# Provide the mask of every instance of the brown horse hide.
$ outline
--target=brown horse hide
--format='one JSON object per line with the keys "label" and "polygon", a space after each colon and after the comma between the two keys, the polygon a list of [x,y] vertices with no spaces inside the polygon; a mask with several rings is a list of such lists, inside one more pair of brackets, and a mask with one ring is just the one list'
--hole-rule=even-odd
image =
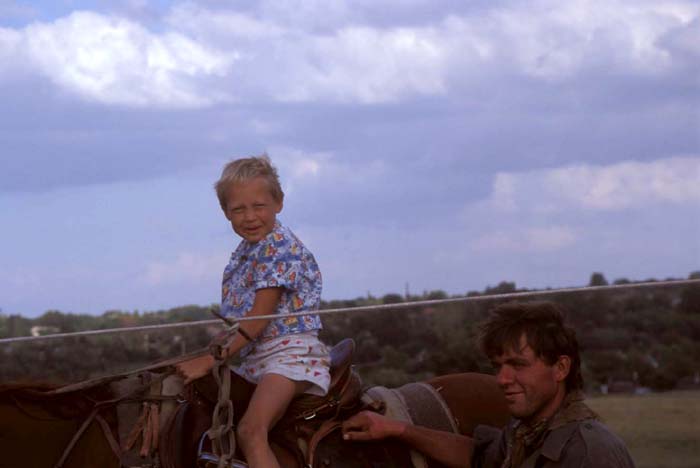
{"label": "brown horse hide", "polygon": [[[389,468],[404,468],[412,466],[410,452],[404,444],[396,441],[388,440],[369,442],[350,442],[343,440],[341,430],[337,428],[326,436],[318,446],[315,452],[313,468],[372,468],[376,467]],[[431,465],[431,468],[437,468],[439,465]]]}
{"label": "brown horse hide", "polygon": [[[180,405],[167,423],[160,435],[159,448],[160,461],[163,468],[189,468],[197,466],[197,454],[199,442],[203,435],[211,426],[212,414],[218,393],[218,388],[212,376],[206,376],[185,387],[185,402]],[[249,401],[252,396],[255,386],[232,372],[231,381],[231,399],[234,409],[234,428],[245,412]],[[282,466],[294,467],[299,466],[297,459],[293,451],[294,447],[286,448],[273,442],[272,448]],[[240,451],[236,457],[242,458]]]}
{"label": "brown horse hide", "polygon": [[[206,377],[195,382],[187,391],[187,401],[179,407],[161,435],[160,444],[160,460],[163,468],[187,468],[196,466],[198,445],[205,431],[210,428],[213,405],[218,391],[213,378]],[[411,466],[411,460],[407,448],[402,444],[396,442],[358,443],[347,442],[342,440],[339,424],[325,436],[316,449],[313,467],[369,467],[401,468]],[[296,468],[305,466],[302,455],[298,449],[294,430],[290,427],[276,427],[270,435],[271,447],[282,467]],[[244,413],[253,391],[254,386],[233,373],[231,388],[232,401],[234,405],[234,424]],[[311,427],[318,428],[324,421],[320,420]],[[236,458],[243,459],[242,454],[238,453]],[[205,438],[205,447],[209,447]]]}
{"label": "brown horse hide", "polygon": [[[118,421],[126,428],[132,426],[137,415],[125,417],[115,409],[147,401],[153,404],[153,388],[135,393],[119,391],[121,386],[102,381],[53,392],[50,386],[0,385],[0,468],[52,468],[67,453],[63,468],[119,468],[119,459],[110,445],[108,434],[118,434],[117,415],[125,421]],[[163,468],[192,468],[196,466],[196,452],[200,437],[210,426],[214,398],[218,392],[213,379],[204,377],[191,386],[184,396],[187,401],[178,405],[160,432],[158,454]],[[500,427],[508,420],[508,414],[504,399],[493,377],[479,374],[456,374],[434,378],[427,382],[437,390],[454,417],[458,431],[469,436],[478,423]],[[311,429],[323,426],[322,437],[312,438],[313,467],[368,467],[372,466],[399,467],[411,466],[407,459],[406,448],[394,441],[366,443],[342,441],[338,422],[350,413],[345,413],[339,418],[325,421],[321,418],[313,419]],[[271,434],[272,448],[283,467],[301,467],[300,452],[289,426],[279,424]],[[254,387],[243,379],[232,376],[232,397],[236,419],[243,415]],[[127,460],[129,453],[122,453],[121,458],[129,466],[133,466]],[[123,386],[139,389],[139,382]],[[177,403],[172,399],[164,399],[164,405]],[[70,441],[75,441],[74,447],[67,451]]]}
{"label": "brown horse hide", "polygon": [[[22,467],[43,468],[53,467],[61,458],[66,448],[82,425],[90,416],[95,408],[95,402],[108,400],[112,397],[105,388],[94,388],[84,391],[48,396],[43,392],[56,387],[52,385],[26,385],[12,384],[0,386],[0,468],[18,468]],[[103,430],[97,420],[93,419],[77,441],[65,460],[62,468],[119,468],[119,460],[111,448]],[[113,408],[106,408],[98,413],[106,423],[110,430],[116,431],[116,415]]]}
{"label": "brown horse hide", "polygon": [[[459,432],[471,436],[475,427],[480,424],[501,427],[508,421],[509,415],[502,393],[492,376],[473,373],[464,373],[437,377],[426,382],[435,388],[450,409]],[[201,435],[210,427],[213,404],[217,395],[217,388],[213,378],[205,377],[188,388],[187,402],[181,405],[161,435],[160,448],[160,457],[163,468],[188,468],[196,466],[197,448]],[[408,448],[404,444],[390,440],[374,442],[349,442],[343,440],[338,422],[330,425],[324,435],[313,448],[313,468],[375,467],[380,466],[388,468],[411,467],[412,463]],[[286,427],[276,427],[270,435],[271,445],[282,467],[303,467],[304,463],[296,444],[295,434]],[[231,392],[236,420],[244,414],[254,386],[233,374]],[[441,466],[432,460],[428,460],[429,466],[433,468]],[[318,421],[316,428],[324,421]]]}

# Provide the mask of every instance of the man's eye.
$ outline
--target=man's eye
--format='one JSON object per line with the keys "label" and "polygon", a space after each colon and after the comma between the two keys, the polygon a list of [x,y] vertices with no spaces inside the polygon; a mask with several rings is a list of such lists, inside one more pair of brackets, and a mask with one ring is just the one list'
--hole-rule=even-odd
{"label": "man's eye", "polygon": [[255,204],[254,207],[257,208],[263,208],[267,205],[263,204]]}

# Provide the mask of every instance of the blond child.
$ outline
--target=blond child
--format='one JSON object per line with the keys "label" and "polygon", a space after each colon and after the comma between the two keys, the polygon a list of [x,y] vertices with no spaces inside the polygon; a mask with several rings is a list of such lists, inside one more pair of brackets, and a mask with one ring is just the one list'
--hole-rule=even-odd
{"label": "blond child", "polygon": [[[315,311],[319,308],[322,283],[320,271],[312,254],[292,232],[276,219],[282,209],[284,196],[276,170],[267,155],[234,160],[226,165],[215,187],[221,207],[235,232],[242,240],[232,255],[223,275],[221,312],[225,316],[237,317]],[[318,314],[304,316],[243,322],[226,353],[230,356],[240,353],[241,364],[232,368],[232,372],[257,385],[248,407],[237,428],[237,439],[250,467],[265,468],[279,466],[268,444],[268,432],[279,420],[294,397],[303,393],[325,396],[330,382],[328,349],[317,337],[322,325]],[[215,363],[210,355],[180,363],[178,369],[188,382],[208,374]]]}

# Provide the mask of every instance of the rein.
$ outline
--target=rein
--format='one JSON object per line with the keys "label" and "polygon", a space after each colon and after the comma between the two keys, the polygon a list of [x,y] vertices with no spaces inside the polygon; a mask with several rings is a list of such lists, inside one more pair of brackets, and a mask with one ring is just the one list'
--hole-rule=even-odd
{"label": "rein", "polygon": [[211,428],[206,433],[212,444],[212,450],[217,460],[217,468],[224,468],[230,465],[234,458],[236,450],[236,440],[233,425],[234,410],[230,395],[231,383],[231,372],[229,368],[230,357],[226,357],[224,352],[229,346],[234,334],[238,328],[238,324],[229,322],[226,318],[220,316],[230,327],[226,340],[212,344],[211,353],[215,359],[215,363],[211,371],[218,388],[217,401],[213,411]]}
{"label": "rein", "polygon": [[[95,419],[99,424],[112,450],[122,466],[122,452],[111,429],[105,420],[99,413],[107,407],[111,407],[123,402],[143,401],[143,402],[156,400],[158,401],[175,399],[175,396],[162,396],[148,395],[138,398],[134,396],[151,387],[154,383],[161,382],[167,377],[173,374],[174,370],[169,370],[146,382],[137,387],[133,390],[120,397],[96,403],[90,415],[85,419],[64,450],[63,454],[53,468],[61,468],[81,437]],[[61,387],[55,392],[46,392],[49,394],[65,393],[65,387]],[[133,375],[135,372],[126,375]]]}

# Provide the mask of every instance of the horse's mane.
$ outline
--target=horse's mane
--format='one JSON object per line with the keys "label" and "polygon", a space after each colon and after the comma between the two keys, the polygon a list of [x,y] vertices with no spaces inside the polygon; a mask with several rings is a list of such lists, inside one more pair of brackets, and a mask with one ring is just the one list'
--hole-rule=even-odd
{"label": "horse's mane", "polygon": [[41,396],[54,398],[67,398],[74,397],[78,395],[87,396],[94,398],[108,398],[113,394],[106,383],[92,385],[81,389],[76,389],[61,393],[55,394],[51,392],[67,385],[65,382],[47,381],[38,381],[18,380],[10,382],[0,383],[0,396],[4,394],[11,393],[16,396],[24,394],[28,396],[41,397]]}
{"label": "horse's mane", "polygon": [[25,395],[29,397],[33,396],[37,397],[50,391],[61,387],[63,383],[54,382],[43,380],[39,381],[21,380],[15,380],[13,381],[0,383],[0,398],[4,395],[20,396]]}
{"label": "horse's mane", "polygon": [[65,384],[61,382],[45,381],[38,381],[19,380],[10,382],[0,383],[0,394],[11,392],[14,393],[37,393],[50,391],[59,388]]}
{"label": "horse's mane", "polygon": [[36,381],[19,380],[0,384],[0,404],[21,405],[36,405],[60,417],[71,417],[91,411],[97,402],[108,400],[114,395],[106,385],[99,385],[89,388],[61,393],[52,393],[51,391],[60,388],[65,384],[52,381]]}

